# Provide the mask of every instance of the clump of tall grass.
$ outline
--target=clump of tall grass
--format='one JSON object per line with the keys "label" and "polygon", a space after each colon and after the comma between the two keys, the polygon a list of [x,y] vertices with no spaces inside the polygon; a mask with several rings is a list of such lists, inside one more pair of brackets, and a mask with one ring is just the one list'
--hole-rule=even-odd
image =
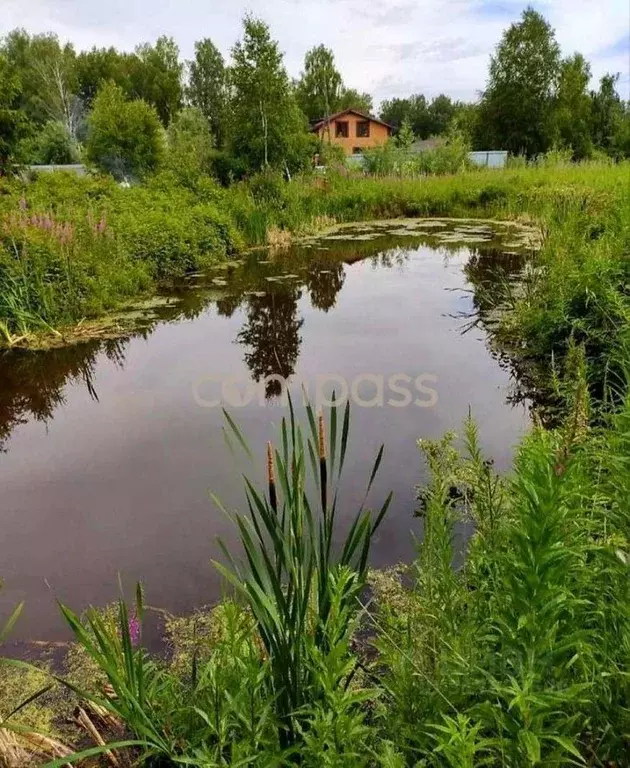
{"label": "clump of tall grass", "polygon": [[[307,405],[308,427],[306,433],[297,422],[290,402],[290,420],[282,419],[279,447],[274,449],[270,442],[267,449],[267,493],[263,494],[246,478],[249,516],[236,515],[235,519],[245,553],[247,567],[238,565],[224,546],[231,567],[216,565],[247,601],[256,620],[272,671],[272,693],[281,726],[280,743],[287,748],[300,741],[305,715],[325,694],[318,668],[332,654],[339,667],[338,678],[328,682],[335,689],[356,672],[351,660],[338,650],[348,645],[351,622],[357,611],[357,598],[365,586],[371,542],[382,521],[391,500],[391,493],[378,513],[374,516],[361,505],[344,539],[339,542],[336,521],[338,513],[338,491],[345,461],[350,425],[349,402],[345,408],[342,422],[338,424],[337,406],[331,408],[329,438],[327,442],[323,415],[316,421],[311,405]],[[383,455],[382,446],[369,477],[365,497],[367,498]],[[241,445],[247,448],[238,427],[228,418],[231,431]],[[316,482],[316,499],[309,498],[307,487],[309,476]]]}
{"label": "clump of tall grass", "polygon": [[279,229],[275,227],[272,227],[267,230],[266,239],[267,244],[272,250],[287,249],[291,244],[293,238],[291,232],[283,229]]}
{"label": "clump of tall grass", "polygon": [[460,135],[453,135],[442,145],[431,150],[416,152],[398,147],[391,141],[381,147],[367,150],[363,156],[363,170],[370,175],[379,176],[395,176],[411,178],[421,176],[427,176],[453,174],[472,169],[473,165],[469,158],[470,146]]}

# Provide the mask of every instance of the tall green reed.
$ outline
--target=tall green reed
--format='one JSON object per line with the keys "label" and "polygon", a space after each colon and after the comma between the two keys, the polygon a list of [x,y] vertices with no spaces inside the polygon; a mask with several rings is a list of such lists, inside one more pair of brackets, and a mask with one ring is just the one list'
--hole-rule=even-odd
{"label": "tall green reed", "polygon": [[[282,727],[281,743],[288,747],[299,740],[303,709],[318,698],[318,680],[310,661],[310,644],[324,655],[335,646],[337,639],[331,629],[340,612],[346,618],[341,630],[337,624],[336,633],[346,634],[349,620],[358,610],[357,598],[366,582],[370,544],[386,513],[392,497],[391,493],[375,516],[365,509],[364,502],[356,513],[345,537],[337,530],[339,485],[345,461],[350,427],[350,408],[347,402],[340,423],[336,404],[330,410],[330,434],[327,442],[323,414],[316,418],[310,403],[306,408],[308,426],[305,431],[296,419],[293,405],[289,400],[290,416],[282,419],[279,446],[275,448],[269,443],[267,449],[267,490],[258,491],[249,479],[245,478],[249,515],[235,514],[234,518],[245,554],[245,563],[238,563],[224,546],[229,565],[216,564],[220,571],[246,600],[253,613],[271,666],[273,691],[278,717]],[[229,432],[244,449],[249,450],[240,429],[226,412]],[[370,474],[365,495],[366,500],[384,455],[381,446]],[[341,598],[334,602],[338,575],[345,568],[351,574],[344,579]],[[308,479],[314,481],[317,498],[309,498]]]}

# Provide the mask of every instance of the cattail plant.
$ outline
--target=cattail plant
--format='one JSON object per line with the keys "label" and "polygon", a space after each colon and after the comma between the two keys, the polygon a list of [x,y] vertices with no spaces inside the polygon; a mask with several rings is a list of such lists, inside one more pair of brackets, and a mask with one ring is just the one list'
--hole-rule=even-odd
{"label": "cattail plant", "polygon": [[[246,476],[245,483],[249,515],[235,513],[234,518],[245,554],[245,563],[238,563],[221,543],[229,565],[216,564],[221,573],[235,586],[251,608],[271,666],[272,687],[277,716],[281,726],[280,739],[282,746],[291,746],[299,739],[301,713],[318,698],[318,685],[310,658],[313,648],[326,654],[339,637],[338,615],[333,616],[333,604],[345,616],[346,632],[358,609],[357,596],[365,585],[370,544],[386,513],[392,497],[391,493],[375,516],[361,505],[344,540],[337,532],[338,491],[347,449],[350,421],[349,403],[345,407],[342,426],[339,434],[337,405],[331,407],[328,445],[323,414],[317,421],[311,405],[307,405],[308,427],[305,431],[297,422],[290,400],[290,417],[282,419],[279,448],[267,444],[267,493],[258,490]],[[226,412],[228,431],[249,454],[249,449],[241,431]],[[346,580],[341,601],[335,593],[339,569],[349,569],[352,577]],[[384,455],[382,446],[378,453],[367,484],[366,499]],[[307,488],[309,478],[315,481],[318,500],[311,500]],[[332,619],[337,629],[331,633]]]}

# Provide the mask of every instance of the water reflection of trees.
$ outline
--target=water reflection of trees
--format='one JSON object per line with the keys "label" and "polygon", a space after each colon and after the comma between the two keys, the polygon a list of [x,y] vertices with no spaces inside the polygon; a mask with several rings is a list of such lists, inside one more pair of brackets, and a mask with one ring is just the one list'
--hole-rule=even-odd
{"label": "water reflection of trees", "polygon": [[514,286],[519,282],[527,259],[523,254],[515,253],[506,253],[497,249],[489,248],[482,249],[469,247],[470,256],[463,268],[466,279],[473,287],[473,301],[476,312],[480,314],[483,320],[484,314],[504,307],[511,302],[514,294]]}
{"label": "water reflection of trees", "polygon": [[[296,369],[300,351],[303,320],[299,315],[299,300],[308,293],[312,307],[327,313],[334,307],[346,277],[347,264],[368,257],[375,268],[403,266],[416,244],[379,240],[375,242],[337,243],[328,251],[294,250],[270,259],[251,257],[240,265],[220,273],[222,286],[217,286],[216,273],[200,284],[182,286],[172,293],[173,302],[157,308],[129,338],[139,335],[149,336],[158,322],[181,318],[194,319],[213,305],[220,316],[230,317],[241,307],[246,319],[235,340],[245,348],[244,360],[256,382],[274,375],[289,379]],[[30,419],[46,422],[65,401],[64,388],[68,383],[82,383],[93,399],[98,400],[95,377],[98,356],[102,354],[122,367],[128,339],[96,341],[46,352],[0,351],[0,451],[5,446],[13,430]],[[490,247],[468,247],[469,257],[462,269],[472,289],[473,323],[481,324],[492,337],[496,308],[505,303],[523,267],[524,257],[503,253]],[[272,381],[266,384],[267,397],[281,394],[281,383]],[[461,250],[461,246],[440,245],[447,258]],[[523,397],[518,392],[513,399]],[[288,272],[295,277],[286,279]]]}
{"label": "water reflection of trees", "polygon": [[324,264],[318,262],[309,266],[305,276],[305,286],[309,293],[312,306],[326,313],[336,305],[337,297],[343,286],[345,279],[345,265],[341,263]]}
{"label": "water reflection of trees", "polygon": [[80,383],[85,386],[93,400],[98,400],[95,378],[96,358],[101,353],[120,367],[124,365],[124,352],[127,341],[123,339],[110,339],[102,341],[66,347],[45,352],[31,352],[20,350],[0,352],[0,451],[5,450],[6,443],[15,428],[31,419],[45,423],[51,419],[56,408],[65,403],[64,391],[67,384]]}
{"label": "water reflection of trees", "polygon": [[[32,420],[45,423],[52,419],[56,409],[65,404],[65,387],[80,382],[95,401],[99,400],[94,376],[100,354],[122,367],[125,361],[125,350],[131,338],[138,336],[148,337],[159,322],[180,319],[194,319],[214,305],[219,315],[229,317],[242,306],[247,317],[236,341],[248,348],[243,358],[256,382],[274,373],[287,379],[295,372],[301,343],[300,330],[304,321],[298,316],[298,303],[305,289],[309,294],[313,307],[327,312],[333,307],[345,280],[344,265],[337,260],[327,259],[308,264],[301,272],[301,282],[297,280],[269,283],[264,279],[269,276],[279,277],[296,264],[279,262],[265,265],[252,261],[233,273],[225,289],[210,288],[206,286],[190,289],[181,286],[172,293],[173,302],[155,309],[136,331],[121,339],[103,339],[47,351],[0,350],[0,451],[5,450],[10,436],[18,426]],[[280,385],[270,381],[266,388],[268,398],[280,394]]]}
{"label": "water reflection of trees", "polygon": [[524,253],[507,252],[494,248],[485,248],[481,249],[472,247],[466,263],[463,268],[467,281],[471,284],[473,308],[469,323],[463,330],[481,326],[488,336],[487,346],[491,354],[510,375],[511,385],[506,397],[508,403],[515,405],[527,402],[531,409],[541,404],[541,394],[531,368],[510,347],[509,340],[500,335],[501,320],[505,312],[509,310],[518,294],[528,259]]}
{"label": "water reflection of trees", "polygon": [[373,268],[383,267],[386,268],[400,267],[405,265],[409,259],[411,251],[409,247],[392,247],[387,250],[374,254],[369,258]]}
{"label": "water reflection of trees", "polygon": [[[297,303],[302,294],[301,289],[285,287],[279,290],[273,290],[261,295],[249,296],[247,302],[247,319],[237,337],[237,342],[248,348],[243,358],[256,382],[275,375],[287,380],[293,375],[298,358],[301,342],[300,330],[304,321],[298,317]],[[280,381],[273,379],[266,382],[265,393],[268,398],[280,395],[282,391],[282,385]]]}

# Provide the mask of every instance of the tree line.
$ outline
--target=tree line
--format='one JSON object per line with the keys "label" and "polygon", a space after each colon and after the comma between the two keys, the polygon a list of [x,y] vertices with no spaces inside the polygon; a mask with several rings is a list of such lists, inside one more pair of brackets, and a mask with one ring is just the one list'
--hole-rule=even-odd
{"label": "tree line", "polygon": [[[345,86],[331,51],[321,44],[307,52],[301,77],[292,81],[286,70],[281,50],[264,22],[248,15],[243,22],[243,32],[227,61],[209,37],[196,42],[193,60],[184,62],[174,38],[164,36],[126,53],[111,47],[77,52],[71,43],[62,44],[54,34],[31,35],[20,28],[0,39],[0,172],[18,163],[64,163],[85,159],[118,175],[142,175],[168,162],[179,167],[197,163],[225,178],[238,177],[268,166],[291,172],[306,166],[317,149],[315,137],[308,132],[308,123],[351,107],[372,114],[372,97]],[[596,90],[589,90],[590,66],[579,52],[563,60],[553,29],[539,13],[529,8],[505,32],[491,60],[486,88],[477,104],[458,103],[443,93],[430,100],[421,94],[384,101],[379,112],[408,146],[414,139],[459,132],[477,149],[502,149],[532,157],[554,147],[568,148],[576,159],[588,158],[596,149],[617,157],[630,155],[630,113],[616,90],[617,75],[607,73]]]}
{"label": "tree line", "polygon": [[477,104],[457,103],[442,94],[429,102],[422,94],[386,101],[381,106],[381,118],[399,128],[405,124],[417,137],[426,138],[457,129],[464,133],[475,150],[501,149],[532,158],[555,147],[570,150],[574,160],[587,159],[599,150],[615,157],[630,157],[630,111],[616,90],[618,75],[610,73],[602,77],[597,90],[590,90],[591,67],[580,52],[563,59],[553,29],[540,13],[528,7],[520,19],[506,30],[491,59],[486,87]]}

